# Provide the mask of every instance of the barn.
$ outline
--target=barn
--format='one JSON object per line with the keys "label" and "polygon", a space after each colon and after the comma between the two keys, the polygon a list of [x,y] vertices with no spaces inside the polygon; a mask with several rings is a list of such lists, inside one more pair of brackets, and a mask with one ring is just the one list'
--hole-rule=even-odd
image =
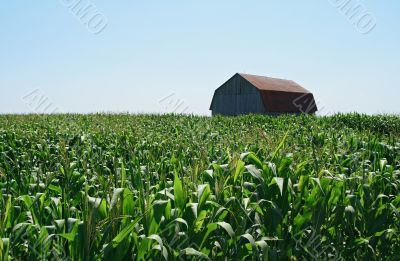
{"label": "barn", "polygon": [[227,115],[231,116],[251,113],[258,114],[276,115],[283,114],[296,114],[307,113],[314,114],[317,110],[317,106],[315,102],[313,94],[298,84],[293,81],[253,75],[237,73],[215,91],[210,108],[212,115]]}

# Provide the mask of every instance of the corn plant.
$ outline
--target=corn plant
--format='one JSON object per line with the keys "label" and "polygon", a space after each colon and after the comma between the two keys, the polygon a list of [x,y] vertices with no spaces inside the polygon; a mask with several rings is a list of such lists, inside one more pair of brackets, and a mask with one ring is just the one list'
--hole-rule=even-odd
{"label": "corn plant", "polygon": [[387,115],[371,116],[356,114],[340,114],[328,117],[292,116],[269,117],[257,115],[234,117],[209,117],[174,115],[144,115],[104,114],[82,115],[0,115],[0,187],[2,194],[0,201],[0,260],[271,260],[400,260],[400,117]]}

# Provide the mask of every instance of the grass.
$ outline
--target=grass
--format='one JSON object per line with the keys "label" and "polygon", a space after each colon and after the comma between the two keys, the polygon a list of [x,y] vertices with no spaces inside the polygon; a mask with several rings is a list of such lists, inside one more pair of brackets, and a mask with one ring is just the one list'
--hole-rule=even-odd
{"label": "grass", "polygon": [[377,259],[400,260],[400,118],[396,116],[369,116],[357,114],[337,115],[329,117],[295,116],[271,117],[256,116],[228,117],[204,117],[165,115],[98,115],[0,115],[0,185],[2,196],[0,203],[0,260],[41,260],[54,259],[77,260],[126,260],[130,259],[179,260],[207,259],[284,260],[334,259],[353,260]]}

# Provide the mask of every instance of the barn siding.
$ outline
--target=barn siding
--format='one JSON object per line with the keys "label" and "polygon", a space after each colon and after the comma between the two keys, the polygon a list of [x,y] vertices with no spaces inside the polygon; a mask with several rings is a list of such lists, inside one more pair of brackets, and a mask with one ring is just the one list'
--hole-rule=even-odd
{"label": "barn siding", "polygon": [[212,103],[210,108],[213,115],[217,114],[228,115],[236,115],[254,113],[265,113],[265,110],[260,93],[254,86],[247,81],[243,79],[240,75],[237,74],[229,80],[219,88],[215,92]]}

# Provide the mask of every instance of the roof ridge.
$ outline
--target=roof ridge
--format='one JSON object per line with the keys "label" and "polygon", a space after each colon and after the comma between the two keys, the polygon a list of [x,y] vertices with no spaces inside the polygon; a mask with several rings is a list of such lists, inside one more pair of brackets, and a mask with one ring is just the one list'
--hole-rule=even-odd
{"label": "roof ridge", "polygon": [[293,80],[286,79],[274,77],[259,75],[252,74],[242,73],[238,73],[239,75],[243,75],[256,77],[265,78],[277,80],[289,81],[294,82]]}
{"label": "roof ridge", "polygon": [[242,73],[238,73],[239,75],[249,82],[258,89],[260,90],[275,91],[290,92],[303,93],[310,93],[310,91],[309,91],[296,82],[292,80],[276,78],[265,76],[255,75]]}

